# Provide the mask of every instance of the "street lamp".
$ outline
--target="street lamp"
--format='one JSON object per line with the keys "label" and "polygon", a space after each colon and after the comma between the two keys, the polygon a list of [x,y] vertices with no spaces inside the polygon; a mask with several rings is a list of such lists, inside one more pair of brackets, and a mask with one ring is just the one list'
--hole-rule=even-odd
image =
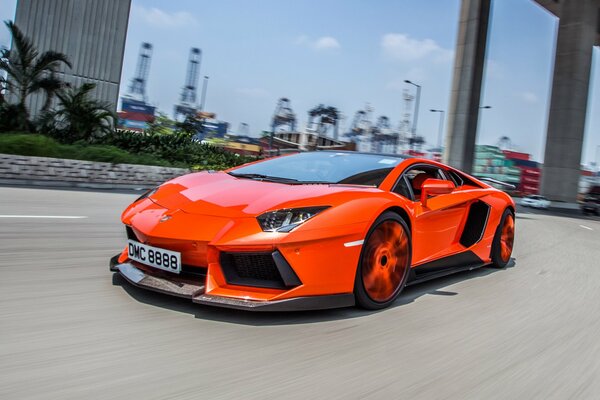
{"label": "street lamp", "polygon": [[597,145],[596,150],[595,158],[596,166],[596,184],[600,184],[600,145]]}
{"label": "street lamp", "polygon": [[416,87],[417,88],[416,99],[414,115],[412,131],[413,140],[413,144],[416,136],[416,132],[418,117],[419,108],[420,100],[421,86],[412,82],[409,80],[404,80],[404,82],[412,85]]}
{"label": "street lamp", "polygon": [[202,91],[200,109],[200,111],[204,111],[205,101],[206,97],[207,85],[208,84],[209,76],[204,76],[203,86]]}
{"label": "street lamp", "polygon": [[443,124],[445,111],[443,110],[434,109],[430,109],[430,112],[435,112],[440,113],[439,123],[438,138],[438,143],[437,145],[440,150],[441,153],[442,149],[442,140]]}
{"label": "street lamp", "polygon": [[[486,105],[484,106],[479,106],[479,110],[486,109],[491,109],[492,107],[493,106]],[[479,132],[480,118],[478,118],[477,121],[477,125],[476,129],[477,133]]]}

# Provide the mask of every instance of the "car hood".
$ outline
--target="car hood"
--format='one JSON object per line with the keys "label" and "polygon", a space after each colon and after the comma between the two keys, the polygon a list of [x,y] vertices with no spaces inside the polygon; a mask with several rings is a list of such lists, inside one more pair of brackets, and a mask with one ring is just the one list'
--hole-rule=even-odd
{"label": "car hood", "polygon": [[325,205],[334,206],[356,197],[357,194],[368,192],[373,193],[381,191],[377,188],[357,186],[329,184],[286,184],[242,178],[237,178],[223,172],[202,172],[182,176],[161,185],[157,191],[150,196],[151,200],[163,207],[174,210],[178,209],[191,214],[212,215],[226,217],[253,217],[274,209]]}

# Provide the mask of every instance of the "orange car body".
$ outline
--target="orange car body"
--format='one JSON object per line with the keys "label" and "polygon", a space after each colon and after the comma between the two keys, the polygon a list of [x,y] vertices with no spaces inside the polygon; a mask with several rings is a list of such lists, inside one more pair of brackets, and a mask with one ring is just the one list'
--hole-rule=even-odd
{"label": "orange car body", "polygon": [[[436,260],[452,260],[453,256],[469,254],[471,267],[490,264],[492,242],[504,210],[516,208],[511,197],[479,180],[434,161],[410,157],[402,161],[392,169],[378,187],[338,184],[291,185],[283,183],[236,178],[225,172],[200,172],[182,176],[165,183],[155,193],[130,205],[122,214],[122,221],[128,228],[130,237],[140,242],[181,253],[181,263],[197,275],[175,276],[129,260],[127,248],[112,262],[111,269],[117,271],[120,264],[131,263],[147,277],[153,277],[155,282],[137,286],[190,298],[199,303],[239,308],[276,310],[339,307],[353,304],[352,294],[363,241],[374,221],[387,210],[395,211],[405,218],[412,234],[412,253],[411,270],[418,271],[420,266],[434,266],[427,278],[445,273],[445,265],[436,265]],[[298,281],[296,285],[256,285],[228,279],[223,268],[223,255],[250,254],[271,254],[277,251],[291,268]],[[409,199],[391,191],[403,172],[419,164],[433,165],[446,171],[453,171],[466,179],[464,184],[445,194],[423,199]],[[256,221],[259,215],[272,210],[329,205],[326,210],[288,232],[264,232]],[[476,221],[480,229],[470,241],[463,240],[474,203],[483,204],[477,215],[486,221]],[[411,282],[419,281],[419,274],[412,272]],[[293,299],[311,300],[294,304]],[[175,286],[191,288],[181,291]],[[457,265],[448,265],[448,271]],[[138,283],[126,276],[133,283]]]}

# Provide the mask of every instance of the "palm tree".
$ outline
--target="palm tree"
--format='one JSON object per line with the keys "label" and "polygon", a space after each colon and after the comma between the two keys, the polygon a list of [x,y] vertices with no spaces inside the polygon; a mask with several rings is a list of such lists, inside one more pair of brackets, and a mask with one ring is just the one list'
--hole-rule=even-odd
{"label": "palm tree", "polygon": [[56,76],[57,69],[63,64],[72,67],[66,55],[55,51],[47,51],[40,54],[29,38],[25,36],[19,28],[11,21],[4,21],[11,34],[13,43],[12,49],[1,49],[0,54],[0,69],[6,72],[8,78],[5,82],[7,91],[14,93],[17,97],[17,108],[21,114],[17,121],[16,129],[27,130],[29,114],[26,105],[26,100],[29,95],[42,90],[46,95],[46,101],[42,110],[48,109],[54,94],[65,84]]}
{"label": "palm tree", "polygon": [[96,100],[90,97],[90,92],[95,88],[94,84],[86,83],[78,88],[70,88],[62,89],[56,92],[59,104],[57,109],[46,111],[41,119],[41,130],[52,135],[64,142],[71,143],[80,140],[94,141],[93,139],[114,132],[114,123],[117,118],[109,103]]}

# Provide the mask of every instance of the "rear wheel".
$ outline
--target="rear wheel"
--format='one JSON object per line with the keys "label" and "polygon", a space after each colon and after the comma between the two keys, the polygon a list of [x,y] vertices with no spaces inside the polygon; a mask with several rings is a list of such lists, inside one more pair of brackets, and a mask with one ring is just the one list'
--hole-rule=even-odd
{"label": "rear wheel", "polygon": [[503,214],[492,243],[492,253],[491,255],[493,266],[499,268],[504,268],[508,263],[512,254],[514,239],[515,222],[513,213],[510,209],[506,209]]}
{"label": "rear wheel", "polygon": [[406,223],[400,216],[392,212],[386,212],[377,219],[369,231],[363,245],[355,280],[355,295],[358,306],[368,309],[379,309],[387,307],[396,299],[406,283],[410,267],[411,253],[411,241],[410,232]]}

